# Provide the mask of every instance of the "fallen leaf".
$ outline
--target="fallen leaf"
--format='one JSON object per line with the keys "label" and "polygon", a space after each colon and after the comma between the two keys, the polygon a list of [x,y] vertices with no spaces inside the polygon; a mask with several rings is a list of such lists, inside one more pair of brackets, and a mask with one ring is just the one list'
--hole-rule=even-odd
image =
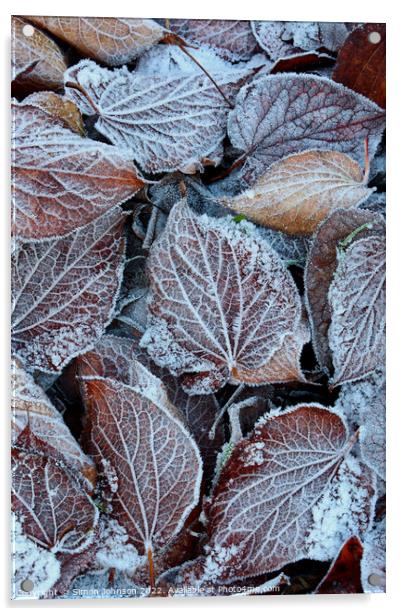
{"label": "fallen leaf", "polygon": [[12,108],[12,162],[13,232],[20,238],[34,240],[62,236],[79,227],[83,226],[135,194],[146,183],[139,176],[129,154],[112,146],[81,137],[65,127],[63,120],[34,106],[14,102]]}
{"label": "fallen leaf", "polygon": [[272,60],[277,60],[293,55],[298,54],[303,51],[313,51],[324,47],[330,51],[337,51],[347,37],[350,26],[344,23],[328,22],[309,22],[253,21],[251,23],[253,32],[259,44],[268,54]]}
{"label": "fallen leaf", "polygon": [[136,362],[138,361],[157,377],[161,380],[167,392],[170,401],[180,412],[199,448],[203,458],[204,468],[204,477],[210,477],[214,471],[217,452],[223,444],[224,433],[222,427],[218,428],[213,439],[210,438],[209,433],[219,410],[218,404],[214,395],[189,396],[181,388],[178,381],[165,369],[155,365],[147,354],[138,347],[138,340],[108,334],[102,337],[93,350],[78,358],[78,373],[83,377],[96,375],[121,381],[129,386],[135,386],[137,377]]}
{"label": "fallen leaf", "polygon": [[43,452],[63,462],[70,468],[78,471],[89,480],[91,487],[94,487],[96,476],[95,466],[91,459],[85,455],[64,422],[60,413],[53,405],[45,393],[35,382],[31,375],[26,372],[18,360],[12,359],[11,368],[11,388],[12,396],[11,400],[12,442],[15,443],[24,429],[28,426],[33,435],[43,442]]}
{"label": "fallen leaf", "polygon": [[347,155],[337,151],[310,150],[288,156],[271,165],[268,169],[249,190],[233,198],[223,197],[220,201],[230,208],[245,215],[256,223],[294,235],[308,235],[314,232],[320,222],[326,218],[333,209],[340,208],[347,209],[361,204],[374,190],[367,187],[367,179],[357,163]]}
{"label": "fallen leaf", "polygon": [[[24,28],[28,23],[18,17],[12,16],[12,48],[11,52],[12,64],[12,80],[16,79],[20,82],[25,82],[33,88],[38,89],[59,88],[63,87],[63,76],[64,72],[67,68],[62,52],[55,42],[40,30],[32,26],[29,26],[33,31],[29,37],[24,34]],[[32,69],[27,70],[28,66]]]}
{"label": "fallen leaf", "polygon": [[35,92],[24,99],[24,105],[29,105],[37,107],[54,116],[63,123],[65,127],[82,136],[85,136],[85,130],[81,114],[78,108],[74,103],[63,96],[50,91],[44,92]]}
{"label": "fallen leaf", "polygon": [[318,228],[312,240],[305,269],[305,289],[306,305],[309,316],[312,334],[312,341],[315,354],[320,366],[328,372],[332,366],[331,352],[328,341],[328,330],[331,318],[330,309],[328,302],[328,292],[337,264],[337,248],[339,243],[352,235],[356,238],[371,236],[384,233],[385,226],[382,217],[367,211],[338,209],[332,212],[328,217]]}
{"label": "fallen leaf", "polygon": [[45,372],[58,373],[74,357],[96,342],[113,316],[115,299],[119,289],[122,273],[124,245],[123,227],[125,216],[119,207],[115,207],[93,222],[63,238],[23,244],[12,258],[12,347],[16,355],[32,368],[36,368]]}
{"label": "fallen leaf", "polygon": [[213,49],[218,55],[233,62],[248,60],[258,48],[256,41],[253,35],[249,21],[227,20],[170,19],[163,21],[167,22],[166,27],[190,43],[203,45]]}
{"label": "fallen leaf", "polygon": [[30,16],[26,19],[47,30],[57,37],[78,49],[80,53],[113,66],[124,64],[133,60],[163,37],[165,31],[155,21],[148,19],[130,19],[86,17],[52,17]]}
{"label": "fallen leaf", "polygon": [[352,537],[345,542],[336,558],[332,563],[328,572],[317,588],[315,593],[320,594],[362,593],[362,588],[360,576],[360,563],[363,552],[363,547],[358,537]]}
{"label": "fallen leaf", "polygon": [[[345,539],[350,535],[350,525],[359,533],[367,529],[370,522],[371,500],[374,491],[371,487],[372,476],[366,477],[367,468],[358,466],[353,458],[347,463],[355,437],[349,439],[346,426],[341,417],[319,405],[299,405],[273,415],[266,415],[259,421],[251,434],[237,443],[222,470],[206,510],[208,540],[203,575],[204,581],[228,582],[278,570],[288,563],[305,558],[327,560],[330,552],[333,558]],[[339,516],[339,525],[334,523],[334,516]]]}
{"label": "fallen leaf", "polygon": [[[341,83],[351,89],[362,94],[377,103],[380,107],[385,108],[386,102],[386,23],[367,23],[355,29],[347,38],[339,52],[332,77],[336,82]],[[371,37],[374,37],[372,42]]]}
{"label": "fallen leaf", "polygon": [[[112,71],[101,68],[93,62],[85,60],[65,71],[66,95],[76,103],[84,114],[98,116],[95,128],[117,146],[130,149],[134,158],[147,173],[158,173],[179,170],[192,173],[203,168],[202,160],[206,158],[214,159],[215,163],[219,162],[221,153],[216,157],[216,150],[221,147],[226,131],[226,123],[229,106],[214,83],[193,62],[190,70],[185,71],[174,68],[166,72],[159,69],[157,73],[153,73],[143,65],[131,74],[126,67]],[[212,76],[226,96],[232,99],[236,91],[236,85],[250,73],[250,69],[235,69],[231,67]]]}
{"label": "fallen leaf", "polygon": [[338,251],[338,264],[328,294],[331,316],[331,322],[328,332],[329,345],[331,349],[334,368],[332,383],[335,386],[367,377],[385,361],[385,239],[380,237],[367,237],[361,239],[357,239],[344,251]]}
{"label": "fallen leaf", "polygon": [[129,386],[114,380],[95,377],[86,377],[83,382],[84,394],[88,412],[84,438],[89,452],[101,470],[105,463],[112,469],[117,479],[112,491],[112,515],[127,532],[130,540],[140,554],[149,556],[151,585],[153,587],[153,554],[165,548],[182,527],[191,511],[198,502],[202,471],[202,462],[196,445],[184,426],[177,411],[169,401],[161,382],[136,361],[133,366],[137,376],[135,386]]}
{"label": "fallen leaf", "polygon": [[216,219],[204,215],[197,217],[183,199],[172,209],[165,229],[151,249],[148,266],[151,293],[148,302],[149,315],[148,326],[141,343],[158,365],[165,366],[176,376],[182,376],[182,387],[190,394],[212,393],[228,382],[261,384],[277,379],[271,375],[271,360],[283,346],[285,338],[301,350],[306,335],[302,320],[301,302],[293,280],[280,259],[256,234],[250,223],[235,223],[230,218]]}
{"label": "fallen leaf", "polygon": [[364,139],[369,138],[369,158],[373,157],[379,143],[385,124],[385,112],[374,103],[341,85],[323,77],[290,73],[258,78],[241,88],[236,99],[235,109],[229,112],[228,121],[228,133],[233,146],[242,152],[245,163],[242,170],[245,181],[251,184],[274,162],[290,154],[311,149],[335,150],[349,154],[358,160],[361,165],[364,161]]}
{"label": "fallen leaf", "polygon": [[98,511],[80,484],[74,478],[69,470],[54,459],[39,453],[25,451],[15,447],[12,451],[12,507],[20,521],[25,535],[38,545],[56,553],[74,553],[81,552],[91,544],[98,517]]}
{"label": "fallen leaf", "polygon": [[280,59],[276,61],[270,71],[271,75],[284,72],[301,72],[333,65],[334,61],[333,57],[327,54],[314,51],[315,52],[303,52]]}

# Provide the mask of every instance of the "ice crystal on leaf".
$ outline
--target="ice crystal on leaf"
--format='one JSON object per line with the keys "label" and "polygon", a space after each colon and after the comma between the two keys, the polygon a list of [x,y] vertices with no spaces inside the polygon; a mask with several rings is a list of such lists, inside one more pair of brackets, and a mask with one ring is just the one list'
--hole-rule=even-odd
{"label": "ice crystal on leaf", "polygon": [[198,218],[183,200],[172,209],[166,228],[153,247],[149,260],[149,273],[151,284],[148,327],[141,342],[158,365],[166,366],[174,375],[182,375],[183,388],[190,393],[212,393],[228,382],[257,384],[283,380],[276,368],[277,353],[289,355],[288,345],[294,348],[292,380],[302,379],[297,362],[303,345],[308,337],[302,318],[301,302],[295,285],[276,253],[256,235],[251,224],[237,224],[229,219],[214,219],[204,215]]}

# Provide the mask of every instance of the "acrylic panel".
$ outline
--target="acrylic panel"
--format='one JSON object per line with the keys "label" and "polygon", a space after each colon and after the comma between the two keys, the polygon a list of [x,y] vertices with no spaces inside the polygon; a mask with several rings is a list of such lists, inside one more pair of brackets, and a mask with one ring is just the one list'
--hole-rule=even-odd
{"label": "acrylic panel", "polygon": [[12,453],[12,595],[13,599],[124,598],[385,592],[385,24],[75,17],[13,16],[11,54],[12,74]]}

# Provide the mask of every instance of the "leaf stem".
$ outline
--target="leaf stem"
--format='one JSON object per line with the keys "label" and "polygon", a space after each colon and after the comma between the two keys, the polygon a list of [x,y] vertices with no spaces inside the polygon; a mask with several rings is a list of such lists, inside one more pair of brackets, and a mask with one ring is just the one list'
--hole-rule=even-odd
{"label": "leaf stem", "polygon": [[229,407],[234,401],[238,397],[245,387],[244,382],[238,386],[229,399],[225,404],[220,410],[209,432],[209,439],[212,440],[215,438],[215,434],[217,426],[222,417]]}
{"label": "leaf stem", "polygon": [[365,168],[363,180],[363,184],[367,184],[369,177],[370,169],[369,150],[368,137],[366,137],[364,141],[365,157]]}
{"label": "leaf stem", "polygon": [[154,565],[152,548],[149,547],[147,550],[147,554],[149,569],[149,575],[151,591],[155,590],[155,576]]}

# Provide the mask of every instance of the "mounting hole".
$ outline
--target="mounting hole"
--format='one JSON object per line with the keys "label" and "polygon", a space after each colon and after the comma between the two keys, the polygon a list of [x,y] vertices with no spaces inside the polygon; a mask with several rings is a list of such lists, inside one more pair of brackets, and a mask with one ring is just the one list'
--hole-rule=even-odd
{"label": "mounting hole", "polygon": [[32,25],[28,24],[26,24],[25,26],[24,24],[22,31],[24,36],[28,37],[32,37],[34,34],[34,29]]}
{"label": "mounting hole", "polygon": [[368,580],[369,584],[376,587],[381,586],[382,582],[383,581],[381,576],[377,574],[374,573],[369,575]]}
{"label": "mounting hole", "polygon": [[33,582],[29,579],[26,579],[22,581],[20,586],[23,591],[26,592],[30,592],[33,590],[34,586]]}
{"label": "mounting hole", "polygon": [[375,30],[368,35],[368,39],[370,43],[374,44],[378,44],[381,40],[381,34]]}

